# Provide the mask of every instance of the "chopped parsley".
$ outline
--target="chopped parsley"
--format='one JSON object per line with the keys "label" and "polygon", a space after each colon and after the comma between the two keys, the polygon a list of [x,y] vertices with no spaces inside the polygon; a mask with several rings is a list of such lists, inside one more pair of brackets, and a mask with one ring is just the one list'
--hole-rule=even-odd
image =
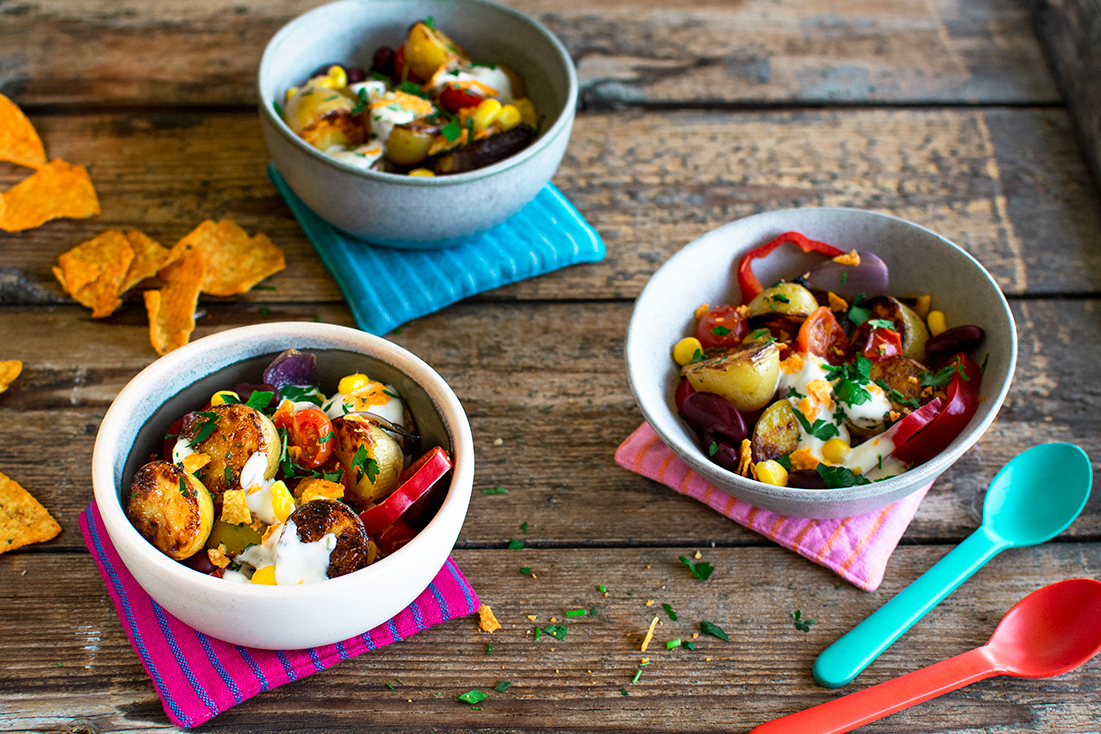
{"label": "chopped parsley", "polygon": [[474,689],[457,697],[456,701],[469,704],[473,706],[479,703],[487,698],[487,694],[484,693],[477,689]]}
{"label": "chopped parsley", "polygon": [[770,342],[772,341],[776,341],[767,327],[754,330],[748,334],[747,339],[757,341],[766,340]]}
{"label": "chopped parsley", "polygon": [[508,549],[513,550],[518,550],[524,548],[524,544],[522,541],[515,539],[510,539],[508,543]]}
{"label": "chopped parsley", "polygon": [[351,467],[356,470],[356,483],[360,482],[365,475],[371,484],[374,484],[380,472],[380,467],[379,463],[376,459],[368,457],[366,447],[361,444],[358,449],[352,460]]}
{"label": "chopped parsley", "polygon": [[493,689],[498,692],[503,692],[509,688],[513,684],[509,681],[501,680]]}
{"label": "chopped parsley", "polygon": [[588,614],[588,610],[584,609],[576,609],[574,610],[568,610],[565,614],[566,617],[574,617],[585,616]]}
{"label": "chopped parsley", "polygon": [[840,275],[839,283],[841,287],[844,287],[847,280],[848,275],[848,271],[843,270]]}
{"label": "chopped parsley", "polygon": [[566,637],[568,630],[563,625],[552,624],[543,629],[544,632],[560,640],[564,639]]}
{"label": "chopped parsley", "polygon": [[524,575],[533,575],[531,567],[521,567],[520,572]]}
{"label": "chopped parsley", "polygon": [[822,366],[829,380],[837,380],[833,387],[835,395],[840,402],[844,402],[852,406],[863,404],[871,399],[871,394],[861,386],[870,383],[871,362],[867,357],[859,356],[854,360],[839,366],[827,365]]}
{"label": "chopped parsley", "polygon": [[462,134],[462,128],[458,118],[451,118],[447,124],[442,128],[440,132],[449,143],[455,142]]}
{"label": "chopped parsley", "polygon": [[192,445],[200,443],[206,439],[214,432],[217,427],[218,417],[217,413],[210,411],[196,413],[196,416],[203,421],[200,425],[195,437],[188,442]]}
{"label": "chopped parsley", "polygon": [[790,615],[793,620],[795,628],[800,631],[806,632],[810,632],[810,626],[816,623],[816,619],[808,619],[802,618],[800,610],[796,610]]}
{"label": "chopped parsley", "polygon": [[334,482],[341,482],[344,475],[344,467],[339,467],[332,471],[322,471],[322,479]]}
{"label": "chopped parsley", "polygon": [[827,488],[841,488],[871,484],[871,481],[861,475],[856,474],[848,468],[841,466],[829,466],[823,462],[817,465],[817,472],[827,485]]}
{"label": "chopped parsley", "polygon": [[794,386],[791,386],[786,397],[790,398],[799,399],[805,398],[806,396],[798,391]]}
{"label": "chopped parsley", "polygon": [[921,381],[922,386],[942,387],[946,386],[957,372],[966,381],[970,381],[965,373],[959,360],[955,360],[954,362],[935,372],[924,372]]}
{"label": "chopped parsley", "polygon": [[704,581],[708,580],[714,570],[710,563],[705,561],[695,562],[682,556],[678,559],[687,566],[692,574],[699,580]]}
{"label": "chopped parsley", "polygon": [[405,93],[420,97],[425,99],[429,99],[429,93],[424,91],[420,86],[414,82],[404,81],[396,87],[396,90]]}
{"label": "chopped parsley", "polygon": [[812,424],[806,419],[801,410],[795,408],[792,412],[800,423],[806,433],[819,439],[825,441],[839,435],[837,425],[823,419],[818,419]]}
{"label": "chopped parsley", "polygon": [[358,99],[357,105],[353,109],[351,113],[353,115],[359,115],[368,105],[368,100],[366,88],[360,88],[357,93]]}
{"label": "chopped parsley", "polygon": [[663,608],[669,617],[671,621],[677,621],[678,619],[676,612],[672,609],[671,605],[666,603],[662,603]]}
{"label": "chopped parsley", "polygon": [[428,16],[424,21],[425,26],[426,26],[430,29],[435,30],[434,21],[433,16]]}
{"label": "chopped parsley", "polygon": [[864,300],[864,294],[860,294],[854,298],[853,303],[848,312],[848,317],[854,324],[859,325],[871,318],[871,311],[858,305]]}
{"label": "chopped parsley", "polygon": [[284,385],[280,390],[281,396],[293,402],[308,402],[321,407],[322,405],[322,398],[311,388],[307,388],[291,385]]}
{"label": "chopped parsley", "polygon": [[228,465],[224,469],[224,479],[227,484],[231,484],[234,478],[232,469]]}
{"label": "chopped parsley", "polygon": [[506,494],[510,491],[506,488],[498,486],[487,488],[482,489],[483,494]]}
{"label": "chopped parsley", "polygon": [[728,634],[718,626],[711,622],[707,621],[700,621],[700,629],[701,633],[708,634],[728,642],[730,641]]}
{"label": "chopped parsley", "polygon": [[690,640],[685,640],[681,643],[681,647],[687,648],[689,650],[694,650],[694,642]]}
{"label": "chopped parsley", "polygon": [[720,325],[712,328],[710,331],[717,336],[725,336],[730,334],[732,330],[730,328]]}
{"label": "chopped parsley", "polygon": [[919,400],[906,398],[903,394],[892,388],[884,380],[880,379],[874,382],[885,391],[888,398],[899,404],[915,409],[920,407]]}
{"label": "chopped parsley", "polygon": [[283,117],[283,111],[281,105],[277,102],[273,102],[273,107],[278,116],[281,118]]}
{"label": "chopped parsley", "polygon": [[260,410],[268,406],[272,401],[275,395],[275,392],[254,390],[244,404],[248,407]]}
{"label": "chopped parsley", "polygon": [[528,526],[529,523],[525,521],[520,526],[521,531],[525,533],[527,532]]}
{"label": "chopped parsley", "polygon": [[179,490],[181,495],[185,498],[189,498],[191,495],[187,487],[186,480],[185,476],[181,476],[179,480]]}
{"label": "chopped parsley", "polygon": [[718,445],[716,441],[712,441],[708,447],[708,455],[713,456],[717,453],[718,449]]}
{"label": "chopped parsley", "polygon": [[872,328],[885,328],[894,331],[898,331],[896,324],[892,321],[887,319],[871,319],[866,322]]}
{"label": "chopped parsley", "polygon": [[786,296],[781,294],[774,294],[770,296],[771,300],[775,302],[786,303],[790,303],[790,299]]}

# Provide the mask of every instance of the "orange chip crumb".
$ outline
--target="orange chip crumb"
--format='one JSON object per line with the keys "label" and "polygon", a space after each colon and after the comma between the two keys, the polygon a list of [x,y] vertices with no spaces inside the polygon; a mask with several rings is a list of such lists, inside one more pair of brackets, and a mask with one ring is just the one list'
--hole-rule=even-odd
{"label": "orange chip crumb", "polygon": [[695,309],[694,316],[697,321],[703,318],[709,310],[709,303],[703,303]]}
{"label": "orange chip crumb", "polygon": [[794,374],[802,369],[804,362],[802,355],[794,351],[789,357],[781,361],[780,366],[781,371],[787,374]]}
{"label": "orange chip crumb", "polygon": [[228,296],[244,293],[262,280],[285,268],[285,260],[283,252],[261,233],[251,237],[233,221],[225,220],[216,223],[208,220],[202,223],[177,243],[173,249],[177,251],[192,250],[201,252],[207,269],[201,288],[203,293],[218,296]]}
{"label": "orange chip crumb", "polygon": [[[752,459],[752,443],[748,438],[741,441],[739,452],[739,462],[736,471],[737,474],[747,477],[751,477],[754,463]],[[700,558],[698,550],[695,558]]]}
{"label": "orange chip crumb", "polygon": [[501,627],[492,610],[488,605],[483,604],[478,608],[479,618],[479,625],[482,631],[489,632],[493,632]]}
{"label": "orange chip crumb", "polygon": [[275,525],[269,526],[263,534],[261,540],[262,543],[266,543],[271,538],[274,533],[280,531],[284,525],[281,523]]}
{"label": "orange chip crumb", "polygon": [[645,652],[653,638],[655,629],[659,621],[659,617],[655,615],[641,644],[640,651]]}
{"label": "orange chip crumb", "polygon": [[43,144],[33,125],[18,106],[4,95],[0,94],[0,159],[33,168],[44,166],[47,162]]}
{"label": "orange chip crumb", "polygon": [[848,302],[831,291],[827,293],[829,307],[832,312],[847,312],[848,308]]}
{"label": "orange chip crumb", "polygon": [[22,368],[22,362],[18,360],[4,360],[0,362],[0,393],[6,391],[10,384],[21,374]]}
{"label": "orange chip crumb", "polygon": [[343,483],[335,482],[316,477],[305,479],[296,486],[294,490],[295,498],[303,503],[316,499],[332,499],[337,500],[343,498],[345,490]]}
{"label": "orange chip crumb", "polygon": [[0,229],[15,232],[37,227],[54,218],[86,218],[100,213],[99,202],[85,168],[58,159],[41,167],[33,174],[2,194],[4,206],[0,213]]}
{"label": "orange chip crumb", "polygon": [[227,547],[223,544],[219,544],[218,548],[212,548],[207,551],[208,557],[212,564],[219,568],[226,568],[230,563],[230,559],[227,554]]}
{"label": "orange chip crumb", "polygon": [[799,448],[791,453],[789,457],[793,471],[800,470],[815,470],[820,462],[807,448]]}
{"label": "orange chip crumb", "polygon": [[250,523],[252,519],[244,490],[240,489],[233,489],[223,491],[221,521],[231,525],[242,525]]}
{"label": "orange chip crumb", "polygon": [[861,261],[859,254],[855,249],[847,253],[834,257],[833,262],[844,265],[854,266],[859,266]]}
{"label": "orange chip crumb", "polygon": [[61,527],[43,506],[28,492],[16,482],[0,472],[0,554],[13,550],[28,544],[50,540],[61,532]]}
{"label": "orange chip crumb", "polygon": [[148,290],[143,293],[149,319],[151,343],[159,354],[163,355],[187,343],[195,327],[195,311],[197,307],[200,289],[206,269],[201,253],[189,252],[161,271],[160,275],[167,283],[161,290]]}

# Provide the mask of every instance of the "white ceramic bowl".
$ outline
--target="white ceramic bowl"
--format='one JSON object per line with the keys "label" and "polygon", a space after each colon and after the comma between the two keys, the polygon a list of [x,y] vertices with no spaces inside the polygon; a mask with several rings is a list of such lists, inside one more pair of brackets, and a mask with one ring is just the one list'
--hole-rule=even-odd
{"label": "white ceramic bowl", "polygon": [[[1006,300],[990,275],[977,261],[953,243],[921,226],[890,216],[862,210],[839,208],[802,208],[759,214],[719,227],[681,249],[659,268],[638,297],[628,329],[625,356],[631,389],[643,415],[657,433],[692,469],[721,489],[760,508],[790,516],[816,518],[835,518],[865,513],[893,503],[933,481],[973,445],[992,422],[1007,393],[1015,366],[1017,345],[1014,321]],[[896,477],[852,488],[816,490],[773,486],[742,477],[711,462],[699,448],[695,436],[677,415],[673,397],[680,373],[670,354],[675,342],[695,332],[694,310],[702,303],[716,305],[741,302],[735,269],[743,253],[792,230],[847,251],[854,249],[876,252],[890,268],[890,294],[903,297],[931,294],[934,308],[944,312],[950,325],[975,324],[986,330],[985,340],[978,348],[979,361],[990,355],[981,385],[979,410],[962,433],[940,455]],[[765,285],[803,273],[823,256],[805,255],[787,244],[753,265],[756,276]]]}
{"label": "white ceramic bowl", "polygon": [[[577,73],[566,49],[543,25],[521,12],[484,0],[343,0],[310,10],[281,29],[267,45],[259,67],[260,114],[264,136],[276,166],[293,191],[321,217],[338,228],[367,241],[392,247],[422,249],[454,245],[505,220],[534,198],[553,175],[565,151],[573,123],[578,93]],[[434,177],[413,177],[358,169],[329,157],[297,136],[274,110],[273,102],[281,102],[286,89],[300,84],[324,63],[344,63],[370,69],[373,52],[381,46],[399,47],[413,22],[432,16],[435,25],[467,50],[477,62],[509,64],[521,75],[537,113],[544,116],[539,135],[529,147],[493,165],[462,174]]]}
{"label": "white ceramic bowl", "polygon": [[[312,323],[274,323],[237,328],[197,340],[161,358],[137,375],[118,395],[102,421],[95,444],[92,465],[94,495],[108,533],[124,564],[151,597],[182,621],[211,636],[246,646],[271,649],[296,649],[332,643],[356,636],[388,620],[419,596],[447,560],[464,521],[473,484],[474,461],[472,437],[467,418],[455,394],[435,371],[411,353],[381,338],[345,327]],[[316,583],[291,587],[238,584],[207,576],[169,558],[143,539],[127,518],[119,498],[137,469],[158,449],[169,426],[185,413],[202,405],[215,391],[243,381],[259,383],[261,373],[275,356],[291,346],[317,355],[323,390],[333,393],[340,377],[359,371],[396,386],[414,416],[422,450],[437,444],[450,451],[454,464],[450,486],[439,512],[411,542],[390,556],[354,573]]]}

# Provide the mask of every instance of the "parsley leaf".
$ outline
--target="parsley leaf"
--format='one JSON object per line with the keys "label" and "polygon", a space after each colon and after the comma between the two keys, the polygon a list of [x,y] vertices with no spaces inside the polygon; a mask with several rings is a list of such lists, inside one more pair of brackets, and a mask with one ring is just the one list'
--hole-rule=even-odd
{"label": "parsley leaf", "polygon": [[506,488],[498,486],[487,488],[482,489],[483,494],[506,494],[510,491]]}
{"label": "parsley leaf", "polygon": [[792,412],[800,423],[806,433],[824,441],[839,435],[838,429],[836,425],[823,419],[817,419],[813,425],[806,419],[801,410],[793,408]]}
{"label": "parsley leaf", "polygon": [[509,681],[502,680],[495,686],[494,690],[498,692],[503,692],[509,688],[513,684]]}
{"label": "parsley leaf", "polygon": [[923,373],[921,381],[922,386],[942,387],[947,385],[951,380],[955,373],[959,372],[964,377],[959,361],[952,361],[954,362],[935,372],[927,372]]}
{"label": "parsley leaf", "polygon": [[564,639],[566,637],[568,630],[564,626],[553,624],[543,628],[544,632],[560,640]]}
{"label": "parsley leaf", "polygon": [[790,398],[801,399],[807,396],[801,393],[793,386],[791,386],[786,397]]}
{"label": "parsley leaf", "polygon": [[446,140],[451,143],[458,139],[462,133],[462,128],[459,122],[458,118],[452,118],[440,131]]}
{"label": "parsley leaf", "polygon": [[706,621],[700,621],[700,627],[701,633],[712,635],[724,641],[730,642],[728,634],[722,629],[713,623]]}
{"label": "parsley leaf", "polygon": [[203,420],[194,438],[188,442],[193,446],[200,443],[210,436],[216,430],[218,419],[217,413],[210,411],[196,413],[196,415]]}
{"label": "parsley leaf", "polygon": [[244,405],[256,409],[261,410],[269,405],[275,396],[275,392],[254,390]]}
{"label": "parsley leaf", "polygon": [[801,610],[796,610],[790,615],[793,620],[796,629],[805,632],[810,632],[810,626],[816,623],[816,619],[806,619],[801,617]]}
{"label": "parsley leaf", "polygon": [[677,621],[678,618],[676,613],[669,604],[663,602],[662,606],[664,610],[665,610],[671,621]]}
{"label": "parsley leaf", "polygon": [[356,483],[362,480],[363,476],[367,476],[368,480],[373,484],[378,476],[380,469],[378,461],[367,456],[367,450],[365,446],[361,444],[353,457],[351,468],[356,469]]}
{"label": "parsley leaf", "polygon": [[864,300],[864,294],[860,294],[854,298],[853,303],[848,312],[848,317],[854,324],[859,325],[871,318],[871,310],[860,307],[858,304]]}
{"label": "parsley leaf", "polygon": [[824,463],[820,463],[817,467],[817,472],[827,485],[827,488],[841,488],[871,484],[871,481],[861,475],[856,474],[848,468],[841,466],[830,466]]}
{"label": "parsley leaf", "polygon": [[685,557],[681,556],[678,560],[688,566],[692,574],[699,580],[704,581],[708,580],[714,570],[709,562],[695,562]]}
{"label": "parsley leaf", "polygon": [[725,336],[731,333],[731,329],[724,326],[720,325],[712,328],[710,332],[718,336]]}
{"label": "parsley leaf", "polygon": [[397,86],[396,90],[402,92],[426,99],[429,99],[429,94],[422,89],[421,86],[414,82],[404,81],[399,85]]}
{"label": "parsley leaf", "polygon": [[524,548],[524,544],[522,541],[515,539],[510,539],[508,543],[508,548],[511,550],[518,550]]}
{"label": "parsley leaf", "polygon": [[473,706],[487,698],[487,694],[484,693],[477,689],[474,689],[457,697],[456,701],[469,704]]}
{"label": "parsley leaf", "polygon": [[920,407],[919,400],[906,398],[905,396],[893,388],[883,379],[879,379],[874,382],[885,391],[888,398],[899,404],[915,409]]}
{"label": "parsley leaf", "polygon": [[838,400],[853,406],[862,404],[871,400],[871,394],[861,386],[870,383],[871,362],[867,357],[859,356],[853,361],[839,366],[822,365],[828,379],[837,381],[833,387],[834,393]]}
{"label": "parsley leaf", "polygon": [[781,294],[774,294],[769,298],[775,302],[786,303],[790,303],[790,299],[786,296]]}
{"label": "parsley leaf", "polygon": [[893,321],[886,319],[871,319],[866,322],[872,328],[885,328],[894,331],[898,331],[897,327]]}

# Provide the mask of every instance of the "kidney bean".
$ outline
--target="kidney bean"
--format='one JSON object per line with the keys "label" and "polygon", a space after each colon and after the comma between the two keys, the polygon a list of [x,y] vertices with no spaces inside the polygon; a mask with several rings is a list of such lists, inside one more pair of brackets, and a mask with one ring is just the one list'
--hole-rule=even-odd
{"label": "kidney bean", "polygon": [[717,434],[734,446],[747,437],[746,425],[740,413],[727,399],[713,393],[695,392],[684,398],[682,410],[688,422],[701,433]]}
{"label": "kidney bean", "polygon": [[824,479],[814,470],[803,469],[793,471],[789,473],[787,486],[792,487],[811,489],[826,489],[827,487]]}
{"label": "kidney bean", "polygon": [[682,378],[675,391],[675,403],[677,411],[683,414],[683,403],[686,397],[695,392],[687,378]]}
{"label": "kidney bean", "polygon": [[930,337],[926,343],[926,350],[929,355],[933,356],[969,350],[980,343],[986,335],[981,327],[973,325],[964,325],[948,329],[936,336]]}
{"label": "kidney bean", "polygon": [[380,47],[374,54],[372,64],[372,71],[388,76],[393,76],[395,69],[395,51],[389,47]]}
{"label": "kidney bean", "polygon": [[718,465],[730,471],[736,471],[740,460],[740,453],[739,449],[725,440],[721,435],[706,431],[701,434],[700,446],[709,459]]}
{"label": "kidney bean", "polygon": [[362,68],[356,67],[346,67],[347,82],[350,84],[362,82],[367,78],[367,73]]}

